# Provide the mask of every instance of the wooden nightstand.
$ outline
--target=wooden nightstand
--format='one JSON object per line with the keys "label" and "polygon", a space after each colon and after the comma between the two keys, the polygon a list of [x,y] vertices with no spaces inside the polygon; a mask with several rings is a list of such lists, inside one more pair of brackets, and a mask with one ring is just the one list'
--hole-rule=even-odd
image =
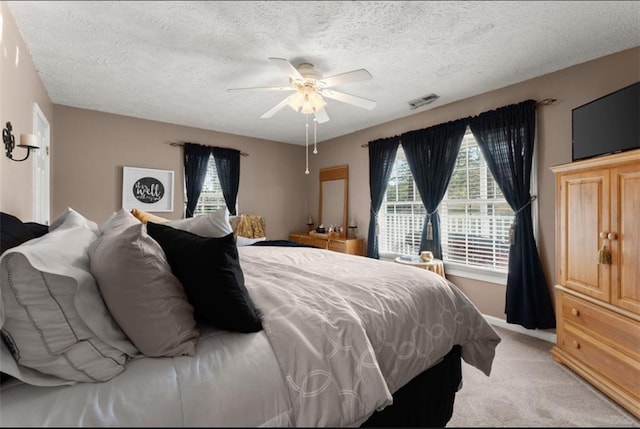
{"label": "wooden nightstand", "polygon": [[395,262],[402,264],[409,265],[428,270],[436,273],[445,278],[446,278],[444,268],[443,261],[439,259],[433,259],[428,262],[423,261],[419,255],[414,258],[410,259],[404,259],[400,257],[395,258]]}
{"label": "wooden nightstand", "polygon": [[315,233],[311,234],[304,232],[300,232],[298,233],[291,233],[289,236],[289,240],[295,242],[314,246],[338,252],[361,256],[365,256],[365,240],[361,238],[350,239],[331,234],[321,234]]}

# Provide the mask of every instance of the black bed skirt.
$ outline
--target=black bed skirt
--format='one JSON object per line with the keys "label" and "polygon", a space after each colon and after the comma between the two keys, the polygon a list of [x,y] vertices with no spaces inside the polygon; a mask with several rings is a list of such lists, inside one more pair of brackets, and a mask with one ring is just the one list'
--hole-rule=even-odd
{"label": "black bed skirt", "polygon": [[462,378],[461,365],[461,347],[456,344],[440,363],[421,373],[400,389],[393,396],[393,404],[379,412],[375,412],[361,427],[445,427],[452,415],[456,391],[458,390]]}

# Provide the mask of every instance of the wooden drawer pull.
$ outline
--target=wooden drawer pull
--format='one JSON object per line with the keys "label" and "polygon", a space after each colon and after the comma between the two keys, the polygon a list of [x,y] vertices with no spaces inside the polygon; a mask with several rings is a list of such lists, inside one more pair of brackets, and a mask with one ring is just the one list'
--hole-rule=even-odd
{"label": "wooden drawer pull", "polygon": [[574,348],[578,349],[580,348],[580,344],[577,341],[573,340],[572,343],[574,347]]}
{"label": "wooden drawer pull", "polygon": [[571,314],[574,316],[579,316],[580,313],[578,309],[574,308],[571,309]]}

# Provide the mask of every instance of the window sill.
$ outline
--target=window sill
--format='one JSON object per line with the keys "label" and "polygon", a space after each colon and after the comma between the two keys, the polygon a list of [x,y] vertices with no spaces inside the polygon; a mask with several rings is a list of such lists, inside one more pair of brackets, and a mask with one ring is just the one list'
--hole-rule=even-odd
{"label": "window sill", "polygon": [[469,267],[444,262],[446,275],[449,275],[487,282],[498,284],[506,287],[507,279],[507,273],[503,273],[492,271]]}
{"label": "window sill", "polygon": [[[454,276],[467,278],[506,286],[507,278],[507,273],[503,273],[465,266],[457,264],[447,263],[445,261],[444,266],[446,275],[450,275]],[[380,253],[380,260],[393,261],[401,254],[390,253]]]}
{"label": "window sill", "polygon": [[379,258],[380,260],[384,260],[394,262],[396,257],[401,256],[401,254],[389,253],[384,253],[380,252],[379,254]]}
{"label": "window sill", "polygon": [[[503,286],[507,286],[507,273],[502,273],[486,270],[479,268],[467,267],[463,265],[449,263],[445,262],[444,265],[444,270],[446,274],[458,277],[463,277],[469,279],[498,284]],[[380,253],[380,259],[384,261],[394,261],[396,257],[400,256],[399,254],[391,253]]]}

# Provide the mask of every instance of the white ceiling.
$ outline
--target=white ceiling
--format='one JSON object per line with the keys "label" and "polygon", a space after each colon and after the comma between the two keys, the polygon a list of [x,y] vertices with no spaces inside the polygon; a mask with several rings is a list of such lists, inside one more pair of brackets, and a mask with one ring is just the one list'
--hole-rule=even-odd
{"label": "white ceiling", "polygon": [[[378,101],[376,108],[370,111],[329,99],[326,111],[332,120],[317,127],[319,142],[578,64],[598,57],[640,45],[640,1],[227,1],[8,1],[9,6],[53,103],[303,145],[305,116],[287,107],[268,120],[259,117],[291,92],[257,92],[227,93],[229,87],[288,86],[288,77],[268,60],[268,56],[288,59],[295,65],[309,61],[324,77],[362,68],[374,75],[371,80],[337,86],[333,89]],[[440,99],[426,107],[411,111],[407,102],[431,93],[439,94]]]}

